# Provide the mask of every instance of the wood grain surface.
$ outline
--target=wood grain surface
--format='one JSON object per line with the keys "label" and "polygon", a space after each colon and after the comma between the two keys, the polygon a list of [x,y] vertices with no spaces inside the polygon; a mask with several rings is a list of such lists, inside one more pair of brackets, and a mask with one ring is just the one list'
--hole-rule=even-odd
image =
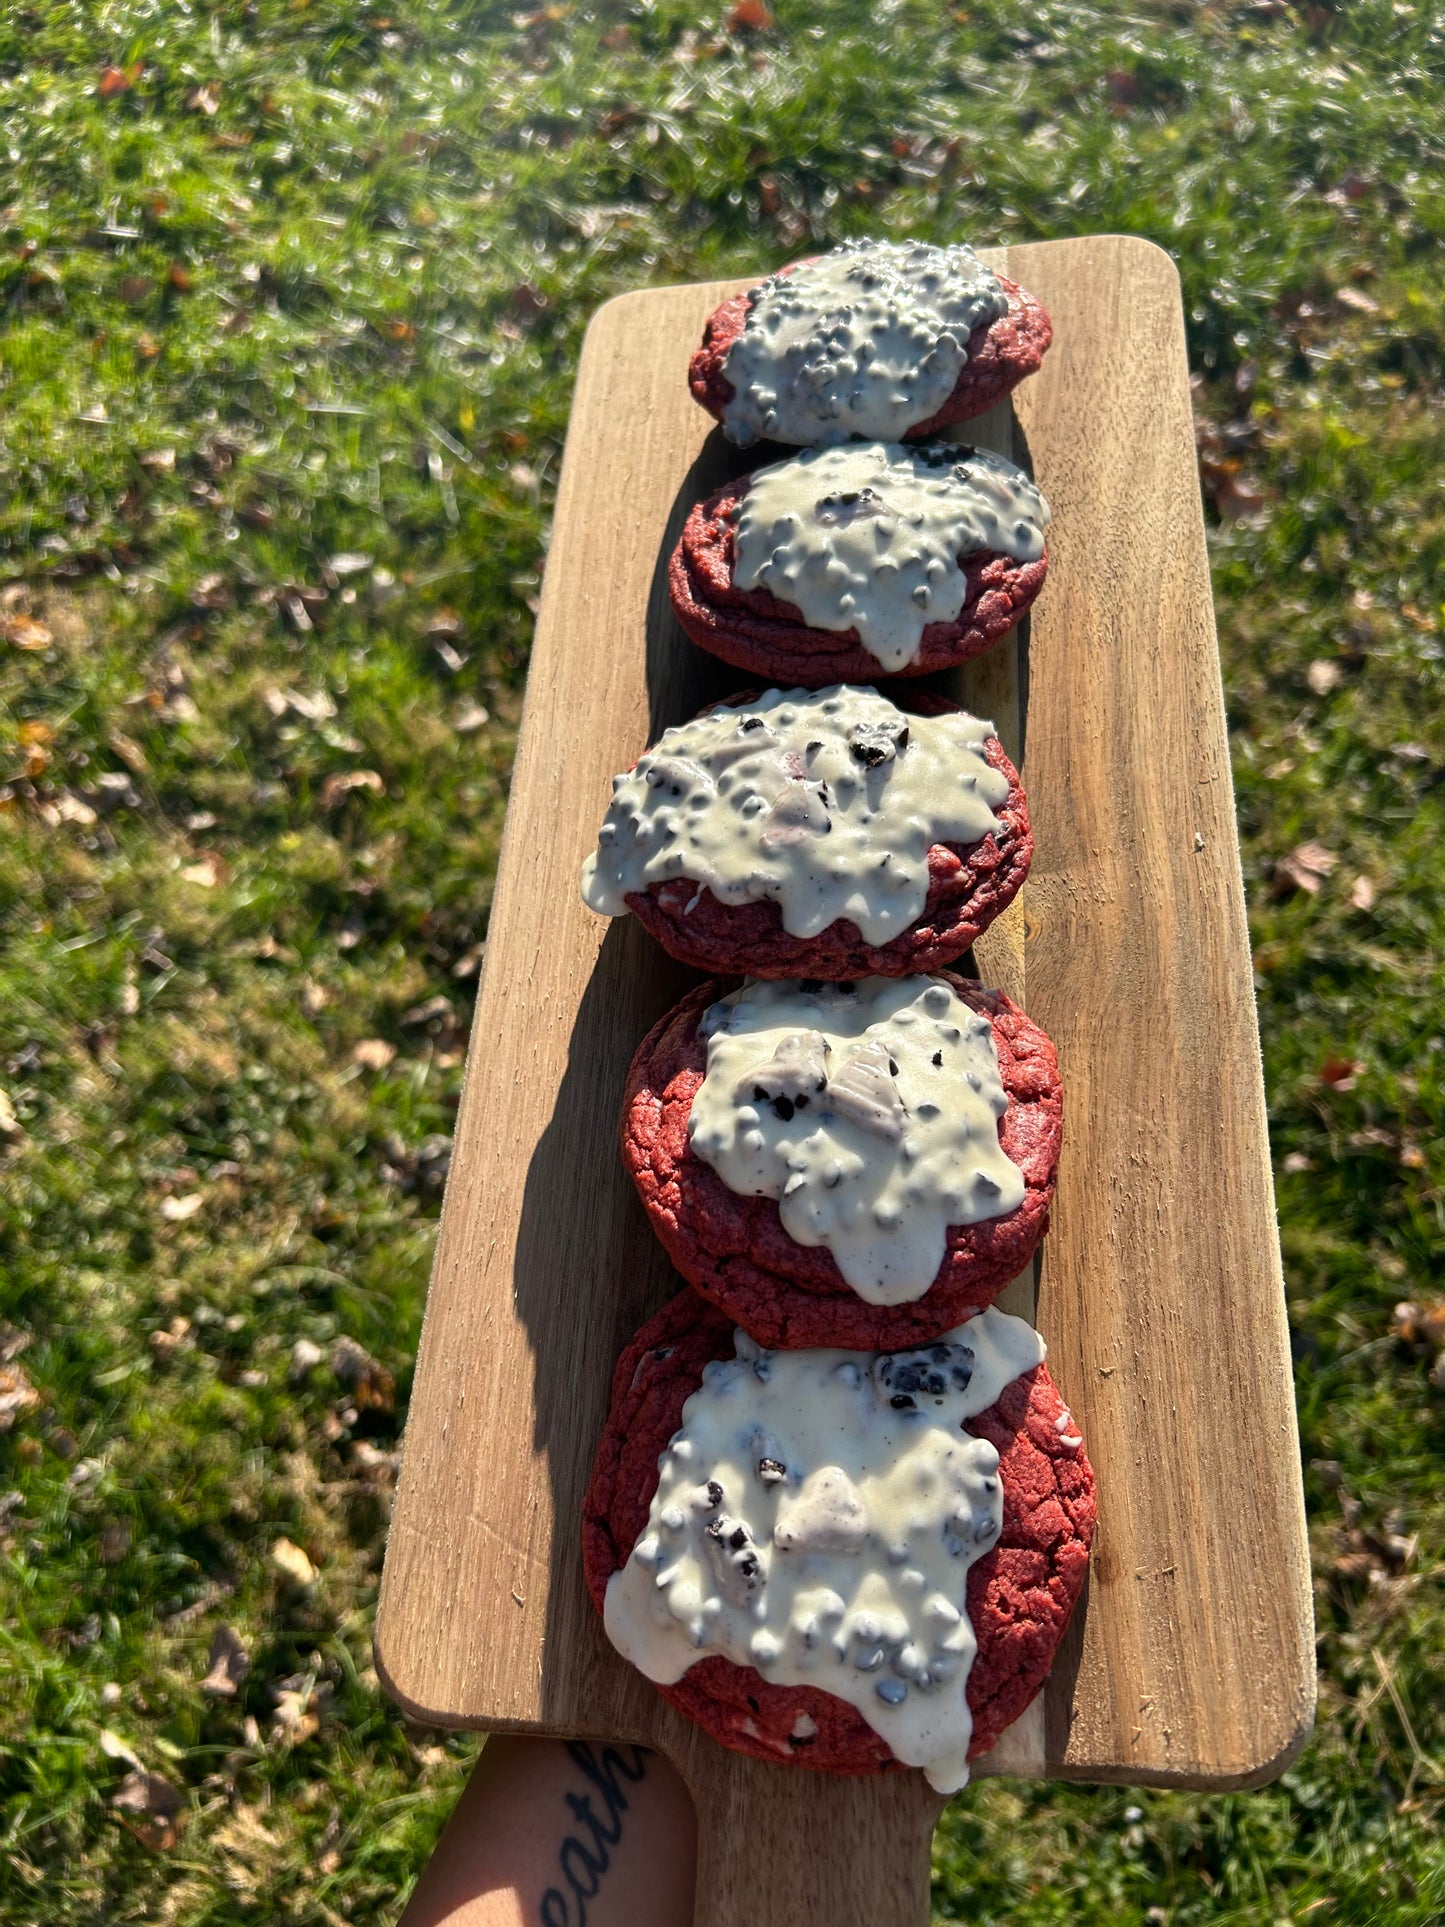
{"label": "wood grain surface", "polygon": [[[1141,240],[1108,236],[987,252],[1051,310],[1056,340],[1041,372],[970,436],[1030,465],[1054,508],[1047,588],[1022,632],[944,686],[994,718],[1024,767],[1038,849],[1021,903],[978,944],[980,974],[1018,994],[1058,1044],[1066,1085],[1065,1144],[1053,1224],[1037,1274],[1037,1313],[1055,1378],[1081,1421],[1098,1478],[1100,1522],[1086,1594],[1045,1692],[979,1770],[1195,1787],[1252,1786],[1279,1773],[1307,1737],[1313,1710],[1313,1642],[1298,1456],[1241,878],[1197,480],[1177,275],[1167,255]],[[693,502],[760,458],[730,449],[687,394],[684,363],[707,315],[733,283],[621,296],[593,319],[579,371],[472,1041],[413,1394],[375,1637],[378,1672],[405,1709],[437,1723],[624,1738],[660,1746],[681,1765],[702,1823],[698,1920],[778,1927],[850,1921],[901,1927],[927,1915],[927,1842],[940,1802],[915,1772],[851,1783],[727,1755],[680,1718],[608,1647],[581,1583],[578,1516],[615,1357],[637,1326],[678,1286],[617,1159],[616,1120],[629,1056],[648,1026],[694,982],[627,917],[609,925],[583,908],[576,883],[611,787],[652,736],[743,681],[684,640],[666,601],[665,562]],[[746,1892],[728,1847],[752,1839]],[[1010,1288],[1010,1309],[1031,1309],[1033,1278]]]}

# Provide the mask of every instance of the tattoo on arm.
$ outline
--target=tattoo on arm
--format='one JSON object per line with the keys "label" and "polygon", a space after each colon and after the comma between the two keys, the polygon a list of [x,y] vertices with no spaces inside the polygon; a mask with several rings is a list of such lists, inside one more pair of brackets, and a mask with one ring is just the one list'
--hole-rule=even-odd
{"label": "tattoo on arm", "polygon": [[588,1902],[598,1896],[603,1878],[612,1863],[612,1852],[621,1840],[628,1801],[621,1782],[635,1785],[645,1777],[649,1756],[641,1747],[595,1749],[586,1743],[572,1741],[566,1749],[590,1790],[564,1796],[576,1828],[561,1843],[557,1860],[562,1884],[549,1887],[540,1900],[541,1927],[586,1927]]}

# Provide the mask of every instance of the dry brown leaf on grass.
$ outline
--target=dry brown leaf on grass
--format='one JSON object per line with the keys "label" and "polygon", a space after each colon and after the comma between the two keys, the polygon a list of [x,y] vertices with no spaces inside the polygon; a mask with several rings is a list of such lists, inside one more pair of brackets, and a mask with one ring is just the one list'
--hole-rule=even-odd
{"label": "dry brown leaf on grass", "polygon": [[140,1771],[141,1763],[139,1757],[130,1745],[122,1736],[107,1728],[102,1730],[99,1736],[99,1742],[102,1752],[109,1758],[122,1762],[132,1769]]}
{"label": "dry brown leaf on grass", "polygon": [[322,1348],[311,1340],[303,1337],[297,1340],[292,1349],[289,1371],[292,1382],[298,1382],[323,1361],[325,1355]]}
{"label": "dry brown leaf on grass", "polygon": [[272,1682],[269,1689],[276,1704],[271,1726],[271,1739],[285,1750],[313,1737],[330,1712],[334,1689],[329,1681],[318,1681],[313,1673],[286,1676]]}
{"label": "dry brown leaf on grass", "polygon": [[402,1014],[399,1020],[403,1026],[425,1025],[439,1018],[451,1026],[456,1023],[456,1009],[444,994],[439,993],[422,1003],[410,1008]]}
{"label": "dry brown leaf on grass", "polygon": [[736,0],[724,19],[727,31],[735,33],[752,31],[761,32],[771,29],[774,23],[774,16],[764,0]]}
{"label": "dry brown leaf on grass", "polygon": [[250,1671],[250,1658],[239,1636],[233,1628],[223,1624],[217,1627],[212,1638],[209,1655],[209,1671],[200,1684],[200,1691],[211,1696],[225,1698],[234,1697]]}
{"label": "dry brown leaf on grass", "polygon": [[298,990],[298,1002],[304,1015],[313,1019],[328,1006],[331,1000],[331,994],[326,987],[309,978],[303,978]]}
{"label": "dry brown leaf on grass", "polygon": [[1339,663],[1324,659],[1316,659],[1309,664],[1306,674],[1307,686],[1314,695],[1324,697],[1336,688],[1342,679],[1343,672]]}
{"label": "dry brown leaf on grass", "polygon": [[99,1535],[98,1546],[100,1561],[104,1566],[113,1566],[122,1563],[131,1551],[133,1540],[133,1526],[126,1519],[105,1524]]}
{"label": "dry brown leaf on grass", "polygon": [[154,1330],[149,1335],[148,1340],[153,1356],[158,1364],[164,1364],[179,1348],[194,1348],[194,1340],[191,1336],[191,1319],[177,1313],[171,1320],[167,1328]]}
{"label": "dry brown leaf on grass", "polygon": [[291,1349],[291,1377],[295,1383],[314,1370],[326,1355],[320,1346],[307,1337],[300,1337]]}
{"label": "dry brown leaf on grass", "polygon": [[20,650],[36,652],[46,650],[53,642],[52,632],[45,624],[27,614],[17,614],[6,619],[4,623],[4,634],[7,641]]}
{"label": "dry brown leaf on grass", "polygon": [[0,1088],[0,1139],[19,1137],[24,1134],[24,1129],[17,1116],[11,1098],[4,1090]]}
{"label": "dry brown leaf on grass", "polygon": [[385,1452],[367,1440],[356,1440],[351,1447],[351,1463],[361,1478],[368,1483],[381,1487],[394,1485],[399,1473],[400,1451]]}
{"label": "dry brown leaf on grass", "polygon": [[457,611],[443,607],[431,611],[426,620],[423,632],[429,639],[458,640],[465,639],[466,631],[464,618]]}
{"label": "dry brown leaf on grass", "polygon": [[1344,286],[1336,291],[1335,298],[1337,303],[1360,313],[1371,314],[1378,312],[1378,303],[1371,297],[1360,289],[1350,286]]}
{"label": "dry brown leaf on grass", "polygon": [[150,1851],[170,1851],[180,1838],[184,1800],[180,1790],[162,1776],[135,1768],[126,1774],[109,1804],[128,1828]]}
{"label": "dry brown leaf on grass", "polygon": [[353,1061],[363,1068],[378,1072],[383,1071],[390,1065],[397,1055],[396,1046],[383,1039],[373,1038],[357,1042],[352,1053]]}
{"label": "dry brown leaf on grass", "polygon": [[284,1748],[297,1745],[314,1736],[319,1729],[319,1719],[308,1707],[308,1696],[302,1692],[288,1690],[281,1693],[272,1719],[272,1735]]}
{"label": "dry brown leaf on grass", "polygon": [[107,736],[107,741],[118,757],[133,774],[146,774],[149,770],[148,760],[142,747],[133,737],[118,729],[111,729]]}
{"label": "dry brown leaf on grass", "polygon": [[190,593],[189,600],[192,608],[198,611],[215,613],[230,608],[233,598],[230,586],[224,574],[212,571],[198,578]]}
{"label": "dry brown leaf on grass", "polygon": [[383,1181],[396,1184],[405,1190],[418,1190],[436,1195],[442,1191],[448,1178],[453,1142],[450,1136],[433,1132],[411,1150],[400,1137],[390,1136],[384,1147],[387,1161],[382,1167]]}
{"label": "dry brown leaf on grass", "polygon": [[1234,522],[1246,522],[1261,519],[1265,512],[1265,499],[1260,487],[1245,474],[1226,474],[1215,491],[1215,503],[1222,519]]}
{"label": "dry brown leaf on grass", "polygon": [[0,1434],[10,1431],[20,1415],[41,1405],[43,1399],[22,1366],[11,1361],[0,1365]]}
{"label": "dry brown leaf on grass", "polygon": [[264,690],[263,700],[269,712],[279,720],[291,712],[311,723],[318,725],[335,718],[338,712],[335,701],[325,687],[309,692],[279,689]]}
{"label": "dry brown leaf on grass", "polygon": [[1336,854],[1318,842],[1310,841],[1298,846],[1286,856],[1275,861],[1270,894],[1279,899],[1299,890],[1314,895],[1320,890],[1322,883],[1334,870],[1338,861]]}
{"label": "dry brown leaf on grass", "polygon": [[1324,1472],[1328,1467],[1336,1476],[1326,1481],[1340,1491],[1342,1551],[1331,1561],[1331,1572],[1340,1579],[1367,1582],[1373,1587],[1399,1593],[1412,1587],[1415,1581],[1406,1575],[1418,1549],[1419,1534],[1403,1532],[1403,1516],[1397,1511],[1390,1511],[1379,1525],[1361,1524],[1361,1501],[1341,1485],[1338,1466],[1325,1460],[1317,1468]]}
{"label": "dry brown leaf on grass", "polygon": [[1423,1306],[1411,1301],[1402,1301],[1396,1305],[1392,1322],[1395,1333],[1406,1343],[1427,1354],[1434,1352],[1435,1356],[1428,1375],[1431,1385],[1445,1392],[1445,1299]]}
{"label": "dry brown leaf on grass", "polygon": [[1321,1065],[1318,1075],[1322,1083],[1339,1092],[1346,1092],[1354,1088],[1356,1082],[1365,1067],[1360,1060],[1331,1057]]}
{"label": "dry brown leaf on grass", "polygon": [[309,1590],[317,1581],[319,1573],[306,1551],[283,1535],[272,1544],[269,1561],[285,1583],[300,1591]]}
{"label": "dry brown leaf on grass", "polygon": [[225,882],[229,876],[229,867],[217,852],[203,852],[196,862],[182,867],[180,874],[183,880],[202,888],[213,888]]}
{"label": "dry brown leaf on grass", "polygon": [[1377,1584],[1390,1575],[1390,1567],[1375,1551],[1364,1547],[1357,1547],[1340,1554],[1331,1562],[1331,1570],[1336,1577],[1346,1580]]}
{"label": "dry brown leaf on grass", "polygon": [[354,1339],[342,1335],[331,1348],[330,1363],[333,1374],[350,1392],[357,1410],[370,1409],[388,1413],[395,1409],[395,1381],[389,1370]]}
{"label": "dry brown leaf on grass", "polygon": [[327,809],[335,807],[348,795],[355,791],[364,789],[378,796],[385,794],[384,782],[379,773],[368,768],[330,774],[323,782],[319,797],[321,806]]}
{"label": "dry brown leaf on grass", "polygon": [[551,305],[550,299],[531,282],[523,282],[513,289],[510,299],[511,307],[528,318],[535,318],[548,311]]}
{"label": "dry brown leaf on grass", "polygon": [[72,793],[62,790],[54,795],[48,802],[37,805],[37,812],[52,827],[58,827],[61,823],[70,822],[82,827],[91,827],[99,820],[96,810]]}
{"label": "dry brown leaf on grass", "polygon": [[109,65],[103,69],[97,85],[97,92],[102,99],[111,99],[131,90],[141,77],[144,70],[142,61],[134,61],[124,68]]}
{"label": "dry brown leaf on grass", "polygon": [[1305,869],[1321,877],[1327,876],[1333,872],[1338,860],[1334,852],[1316,841],[1310,841],[1297,846],[1292,853],[1293,860]]}
{"label": "dry brown leaf on grass", "polygon": [[1445,1299],[1435,1303],[1423,1306],[1411,1301],[1402,1301],[1396,1305],[1393,1318],[1393,1328],[1407,1343],[1445,1346]]}
{"label": "dry brown leaf on grass", "polygon": [[1360,912],[1368,912],[1373,908],[1376,901],[1376,889],[1374,883],[1363,874],[1356,877],[1352,883],[1349,895],[1350,908]]}
{"label": "dry brown leaf on grass", "polygon": [[[52,760],[51,744],[54,740],[54,731],[42,722],[21,723],[17,733],[19,744],[25,751],[23,775],[32,780],[42,775]],[[6,796],[13,799],[13,789],[7,785]]]}
{"label": "dry brown leaf on grass", "polygon": [[192,1193],[188,1195],[162,1198],[159,1208],[160,1214],[165,1221],[174,1223],[185,1222],[195,1215],[201,1208],[205,1199],[201,1193]]}

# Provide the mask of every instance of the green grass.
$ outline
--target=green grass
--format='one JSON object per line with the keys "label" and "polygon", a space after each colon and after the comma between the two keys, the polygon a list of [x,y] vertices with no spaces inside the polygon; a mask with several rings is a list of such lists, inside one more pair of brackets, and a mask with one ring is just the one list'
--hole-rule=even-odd
{"label": "green grass", "polygon": [[[776,30],[744,35],[672,1],[512,10],[454,0],[255,0],[244,8],[71,1],[0,19],[0,622],[1,1079],[19,1127],[2,1139],[0,1355],[15,1422],[0,1438],[0,1921],[390,1922],[459,1786],[471,1744],[406,1730],[369,1669],[369,1625],[450,1127],[575,356],[591,309],[627,286],[762,268],[856,232],[1009,240],[1124,228],[1167,246],[1184,276],[1254,940],[1317,1576],[1322,1705],[1318,1737],[1275,1789],[1232,1798],[984,1785],[954,1803],[937,1839],[936,1918],[1007,1923],[1426,1923],[1445,1915],[1444,1402],[1425,1351],[1392,1335],[1395,1301],[1445,1297],[1443,836],[1445,16],[1428,4],[960,5],[783,0]],[[171,1823],[113,1807],[129,1751],[179,1791]],[[215,1629],[239,1632],[251,1670],[229,1698],[200,1691]],[[1312,842],[1336,859],[1293,892],[1279,861]],[[299,1589],[270,1557],[279,1539],[303,1547],[317,1578]]]}

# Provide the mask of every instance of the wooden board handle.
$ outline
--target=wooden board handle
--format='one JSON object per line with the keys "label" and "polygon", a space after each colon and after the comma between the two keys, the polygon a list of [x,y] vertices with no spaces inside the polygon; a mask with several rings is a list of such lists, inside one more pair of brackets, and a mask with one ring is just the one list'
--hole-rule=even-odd
{"label": "wooden board handle", "polygon": [[926,1927],[930,1911],[930,1853],[933,1828],[944,1801],[914,1772],[845,1779],[729,1754],[726,1770],[718,1771],[714,1752],[712,1768],[697,1786],[698,1866],[695,1927]]}

